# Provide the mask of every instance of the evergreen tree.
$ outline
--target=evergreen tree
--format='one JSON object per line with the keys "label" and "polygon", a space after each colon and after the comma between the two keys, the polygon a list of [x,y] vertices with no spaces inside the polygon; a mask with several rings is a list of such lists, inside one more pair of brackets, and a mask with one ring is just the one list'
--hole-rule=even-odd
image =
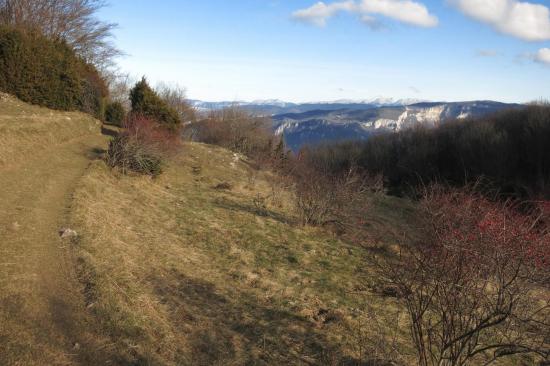
{"label": "evergreen tree", "polygon": [[160,123],[164,124],[170,128],[175,129],[180,125],[181,121],[180,117],[176,111],[168,106],[149,85],[145,77],[140,81],[138,82],[130,92],[130,98],[132,109],[132,113],[145,116],[156,120]]}

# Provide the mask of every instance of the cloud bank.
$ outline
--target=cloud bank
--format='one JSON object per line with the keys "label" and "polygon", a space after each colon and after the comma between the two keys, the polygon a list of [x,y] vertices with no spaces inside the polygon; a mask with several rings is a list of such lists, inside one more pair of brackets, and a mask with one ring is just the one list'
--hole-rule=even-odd
{"label": "cloud bank", "polygon": [[410,0],[362,0],[357,2],[351,1],[339,1],[328,4],[323,2],[319,2],[308,8],[296,11],[292,14],[292,18],[322,27],[326,26],[328,20],[340,12],[346,12],[358,14],[363,22],[371,27],[379,23],[372,15],[379,15],[387,17],[406,24],[421,27],[434,27],[438,25],[438,18],[434,15],[432,15],[424,4]]}
{"label": "cloud bank", "polygon": [[550,9],[544,5],[514,0],[450,0],[450,2],[466,15],[474,19],[489,25],[501,33],[513,36],[520,39],[528,41],[539,41],[550,40]]}

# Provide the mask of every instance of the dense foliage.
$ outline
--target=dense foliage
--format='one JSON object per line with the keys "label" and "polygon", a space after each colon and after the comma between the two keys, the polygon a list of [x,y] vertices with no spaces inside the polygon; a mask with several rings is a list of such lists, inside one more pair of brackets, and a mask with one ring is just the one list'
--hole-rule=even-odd
{"label": "dense foliage", "polygon": [[86,63],[65,43],[61,41],[53,41],[40,35],[3,27],[0,30],[0,90],[14,95],[26,102],[61,110],[80,110],[91,114],[99,118],[103,118],[103,101],[107,93],[107,88],[95,67]]}
{"label": "dense foliage", "polygon": [[105,120],[109,123],[116,126],[122,127],[126,113],[123,105],[119,102],[111,102],[106,106],[105,113]]}
{"label": "dense foliage", "polygon": [[365,142],[349,143],[315,148],[313,152],[317,159],[329,164],[333,172],[344,171],[354,164],[373,174],[382,174],[392,191],[399,192],[435,181],[442,181],[459,186],[485,178],[503,193],[524,197],[550,196],[550,127],[550,106],[532,106],[523,109],[506,111],[492,116],[474,120],[449,122],[436,129],[422,128],[409,129],[393,134],[378,135]]}
{"label": "dense foliage", "polygon": [[132,113],[136,115],[141,115],[155,120],[172,129],[176,129],[181,123],[181,119],[176,110],[172,108],[164,101],[158,95],[149,85],[144,77],[142,80],[138,82],[130,92],[130,97],[132,109]]}

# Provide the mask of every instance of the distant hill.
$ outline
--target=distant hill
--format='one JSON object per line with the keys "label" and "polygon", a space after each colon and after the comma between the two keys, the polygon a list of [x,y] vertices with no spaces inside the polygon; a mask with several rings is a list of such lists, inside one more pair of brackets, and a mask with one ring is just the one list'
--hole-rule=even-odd
{"label": "distant hill", "polygon": [[287,144],[291,149],[296,150],[306,144],[316,144],[328,141],[363,140],[368,138],[374,134],[386,132],[395,132],[418,125],[429,126],[436,126],[447,120],[474,118],[494,113],[503,110],[521,108],[522,104],[509,104],[490,101],[472,101],[470,102],[425,102],[407,105],[385,106],[361,105],[360,109],[353,105],[348,105],[344,108],[335,108],[342,106],[338,104],[332,105],[335,109],[317,109],[299,113],[286,113],[273,116],[275,131],[279,134],[284,136]]}

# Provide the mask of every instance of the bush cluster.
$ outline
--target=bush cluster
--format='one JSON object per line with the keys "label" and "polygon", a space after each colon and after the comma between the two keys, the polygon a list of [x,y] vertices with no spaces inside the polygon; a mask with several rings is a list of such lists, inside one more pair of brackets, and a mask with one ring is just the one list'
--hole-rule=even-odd
{"label": "bush cluster", "polygon": [[179,138],[173,131],[153,120],[145,116],[133,115],[125,121],[124,125],[125,129],[111,141],[107,155],[106,160],[109,166],[119,168],[124,175],[133,172],[148,175],[155,177],[161,174],[164,160],[177,149]]}
{"label": "bush cluster", "polygon": [[236,106],[218,111],[212,111],[206,119],[189,125],[186,132],[193,140],[209,144],[218,145],[250,157],[259,163],[263,164],[268,162],[278,149],[283,152],[284,148],[280,139],[275,136],[271,127],[271,121],[267,118],[254,116]]}
{"label": "bush cluster", "polygon": [[411,322],[409,327],[412,344],[417,352],[419,365],[427,366],[444,364],[465,365],[492,364],[496,359],[529,353],[548,358],[548,341],[550,312],[549,303],[539,295],[549,290],[550,268],[550,231],[540,220],[540,210],[525,211],[515,203],[489,199],[468,188],[449,189],[441,186],[431,186],[426,189],[419,206],[424,220],[424,241],[416,244],[404,243],[398,256],[375,258],[374,263],[379,270],[379,278],[396,291],[396,296],[405,309]]}
{"label": "bush cluster", "polygon": [[144,78],[138,82],[130,92],[130,99],[133,114],[144,116],[155,120],[163,124],[170,129],[175,130],[181,125],[181,119],[177,111],[166,103],[149,85],[146,79]]}
{"label": "bush cluster", "polygon": [[91,114],[98,118],[103,118],[103,101],[108,93],[106,85],[96,69],[82,60],[64,41],[53,41],[41,35],[5,27],[0,27],[0,90],[13,95],[26,102],[60,110],[80,110]]}

